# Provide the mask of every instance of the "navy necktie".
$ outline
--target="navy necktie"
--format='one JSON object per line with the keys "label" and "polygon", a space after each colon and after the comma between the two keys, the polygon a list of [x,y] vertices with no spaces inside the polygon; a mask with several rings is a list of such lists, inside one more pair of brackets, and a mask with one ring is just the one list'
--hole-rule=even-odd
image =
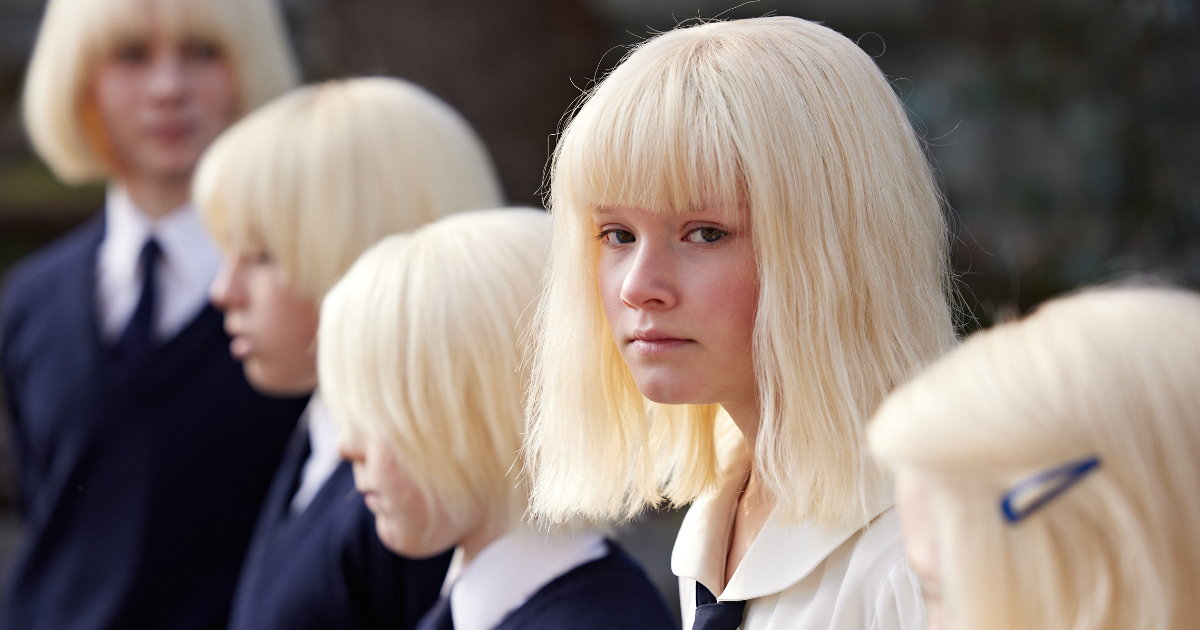
{"label": "navy necktie", "polygon": [[448,595],[439,598],[432,608],[424,615],[418,623],[415,630],[453,630],[454,628],[449,597]]}
{"label": "navy necktie", "polygon": [[131,362],[138,361],[146,356],[153,347],[153,330],[155,318],[157,265],[161,256],[161,249],[155,238],[148,238],[139,255],[139,266],[143,271],[143,279],[140,297],[129,323],[118,341],[117,348],[122,359]]}
{"label": "navy necktie", "polygon": [[693,630],[735,630],[741,624],[746,601],[718,602],[716,598],[704,585],[697,581],[696,586],[696,609]]}

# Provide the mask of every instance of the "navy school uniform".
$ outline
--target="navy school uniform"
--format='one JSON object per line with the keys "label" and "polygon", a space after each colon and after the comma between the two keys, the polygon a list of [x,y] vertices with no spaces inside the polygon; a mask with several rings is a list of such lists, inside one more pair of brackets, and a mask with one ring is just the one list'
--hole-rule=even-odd
{"label": "navy school uniform", "polygon": [[609,553],[601,558],[577,567],[547,584],[522,605],[511,613],[497,626],[495,630],[606,630],[618,628],[625,630],[676,630],[676,625],[660,594],[637,563],[628,556],[615,542],[608,540]]}
{"label": "navy school uniform", "polygon": [[[660,594],[637,563],[613,541],[605,539],[606,554],[577,566],[547,582],[522,603],[502,618],[492,630],[677,630],[677,626]],[[417,630],[449,630],[454,628],[448,599],[443,598],[421,622]]]}
{"label": "navy school uniform", "polygon": [[296,432],[264,505],[237,589],[229,630],[349,630],[398,629],[411,630],[437,599],[450,559],[450,553],[427,560],[411,560],[396,555],[383,546],[376,533],[374,516],[355,489],[350,463],[342,461],[301,512],[292,514],[291,505],[309,449],[309,433],[303,425]]}
{"label": "navy school uniform", "polygon": [[105,230],[103,213],[23,262],[10,276],[0,316],[0,357],[26,531],[10,567],[0,625],[9,630],[212,629],[224,627],[237,576],[263,499],[305,399],[270,400],[251,390],[240,365],[230,357],[221,314],[208,305],[179,332],[137,364],[122,362],[100,336],[96,306],[96,258]]}

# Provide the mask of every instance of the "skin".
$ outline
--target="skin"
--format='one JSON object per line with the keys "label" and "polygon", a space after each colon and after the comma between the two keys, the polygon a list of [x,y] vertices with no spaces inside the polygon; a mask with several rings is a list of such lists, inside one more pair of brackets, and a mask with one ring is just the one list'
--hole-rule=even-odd
{"label": "skin", "polygon": [[220,270],[210,287],[210,299],[214,305],[225,313],[225,330],[231,337],[230,352],[235,359],[241,361],[248,381],[262,393],[278,396],[302,395],[312,392],[317,386],[315,339],[319,317],[316,302],[297,293],[288,282],[282,269],[270,256],[260,252],[225,252]]}
{"label": "skin", "polygon": [[908,564],[919,579],[925,600],[928,619],[928,630],[939,630],[945,626],[942,606],[936,521],[933,509],[929,479],[919,471],[901,467],[896,473],[895,486],[897,510],[905,543]]}
{"label": "skin", "polygon": [[97,61],[85,93],[84,108],[96,116],[102,130],[102,153],[113,162],[114,175],[142,211],[153,217],[164,216],[188,201],[191,176],[202,152],[236,117],[236,84],[233,70],[217,45],[203,40],[174,41],[165,37],[154,27],[145,36],[125,41]]}
{"label": "skin", "polygon": [[[752,464],[759,419],[752,342],[759,289],[755,256],[747,209],[706,208],[680,213],[659,213],[641,207],[600,207],[593,211],[593,224],[601,244],[597,273],[602,304],[612,335],[641,393],[652,401],[667,404],[721,404],[743,433]],[[775,502],[752,471],[739,501],[726,564],[726,580],[733,573],[769,515]]]}
{"label": "skin", "polygon": [[384,440],[352,426],[340,430],[338,445],[341,456],[352,463],[356,487],[364,497],[366,505],[376,517],[376,529],[381,541],[395,553],[414,558],[432,557],[456,546],[462,549],[465,562],[469,562],[476,554],[507,531],[507,522],[483,506],[463,522],[455,522],[437,499],[428,501],[407,471],[397,461],[394,449]]}

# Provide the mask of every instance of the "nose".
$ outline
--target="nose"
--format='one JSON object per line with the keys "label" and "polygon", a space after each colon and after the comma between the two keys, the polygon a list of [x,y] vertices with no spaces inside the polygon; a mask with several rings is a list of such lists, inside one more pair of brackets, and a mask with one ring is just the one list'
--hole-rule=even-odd
{"label": "nose", "polygon": [[660,310],[674,307],[678,298],[676,273],[678,266],[672,257],[669,246],[661,246],[644,240],[633,256],[621,287],[620,296],[623,303],[632,308],[644,310]]}
{"label": "nose", "polygon": [[344,459],[353,463],[362,463],[365,459],[363,439],[360,432],[355,428],[351,426],[341,426],[338,434],[337,447],[340,456]]}
{"label": "nose", "polygon": [[209,287],[209,298],[213,305],[218,309],[224,312],[241,307],[245,304],[245,294],[242,275],[242,266],[238,260],[229,256],[225,256],[217,273]]}
{"label": "nose", "polygon": [[150,93],[156,100],[170,102],[177,101],[184,95],[186,83],[184,74],[185,70],[182,55],[176,46],[158,45],[152,59],[148,84]]}

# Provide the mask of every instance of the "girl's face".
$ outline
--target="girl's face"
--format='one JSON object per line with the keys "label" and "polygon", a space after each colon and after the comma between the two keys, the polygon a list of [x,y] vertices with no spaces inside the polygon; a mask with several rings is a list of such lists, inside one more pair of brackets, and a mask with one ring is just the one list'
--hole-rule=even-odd
{"label": "girl's face", "polygon": [[314,302],[294,292],[281,267],[268,254],[257,252],[226,252],[221,268],[210,287],[210,299],[214,305],[225,313],[225,330],[232,338],[230,350],[234,358],[242,362],[247,379],[255,388],[264,393],[279,396],[300,395],[314,391],[318,382],[314,347],[318,323],[318,309]]}
{"label": "girl's face", "polygon": [[592,216],[600,247],[598,277],[601,299],[611,333],[641,393],[654,402],[672,404],[723,404],[734,416],[757,409],[757,391],[752,354],[752,339],[759,290],[755,257],[747,210],[707,209],[669,215],[635,207],[605,207],[595,209]]}
{"label": "girl's face", "polygon": [[102,148],[114,162],[118,177],[173,181],[188,180],[202,152],[218,134],[234,121],[236,109],[236,81],[228,63],[218,46],[203,40],[172,41],[152,28],[145,36],[125,41],[97,62],[87,94],[89,109],[98,119],[106,146]]}
{"label": "girl's face", "polygon": [[468,536],[466,528],[454,523],[437,500],[432,507],[406,470],[398,463],[393,449],[383,440],[356,429],[343,427],[339,434],[338,448],[341,456],[352,463],[356,489],[364,496],[365,504],[376,517],[376,530],[381,541],[394,552],[412,558],[431,557],[453,547]]}
{"label": "girl's face", "polygon": [[941,630],[945,628],[942,610],[938,549],[935,516],[933,511],[928,478],[920,472],[902,467],[895,474],[895,488],[898,514],[905,542],[906,554],[909,566],[919,579],[926,604],[929,630]]}

